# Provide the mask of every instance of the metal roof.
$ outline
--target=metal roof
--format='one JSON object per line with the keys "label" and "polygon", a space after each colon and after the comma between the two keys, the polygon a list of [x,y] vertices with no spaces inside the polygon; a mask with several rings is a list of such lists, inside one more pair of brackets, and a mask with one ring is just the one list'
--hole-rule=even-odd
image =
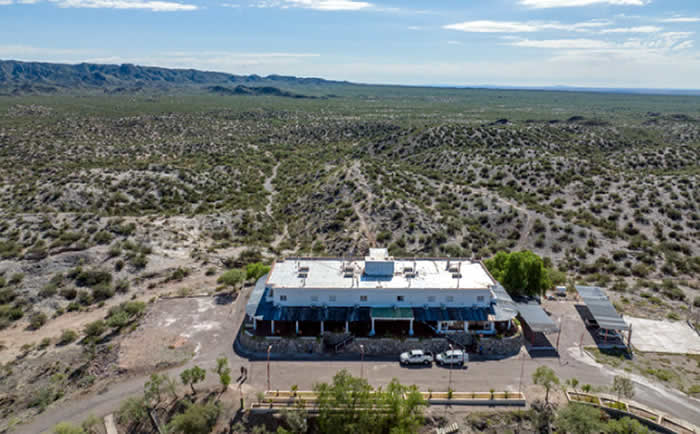
{"label": "metal roof", "polygon": [[491,308],[481,307],[446,308],[432,307],[426,308],[413,308],[413,313],[416,320],[421,322],[436,321],[488,321],[490,316],[494,313]]}
{"label": "metal roof", "polygon": [[370,322],[370,308],[366,307],[300,307],[276,306],[271,302],[267,301],[266,297],[263,297],[255,313],[256,318],[265,320],[284,321],[335,321],[342,322],[346,321],[353,322]]}
{"label": "metal roof", "polygon": [[559,328],[539,304],[519,303],[515,303],[521,317],[530,329],[534,332],[548,333],[557,332]]}
{"label": "metal roof", "polygon": [[575,286],[579,295],[583,300],[600,328],[611,330],[628,330],[629,326],[627,324],[618,313],[610,301],[608,297],[602,288],[589,286]]}
{"label": "metal roof", "polygon": [[266,274],[257,280],[254,288],[246,305],[246,314],[250,316],[255,316],[256,312],[266,290],[265,285],[268,275]]}

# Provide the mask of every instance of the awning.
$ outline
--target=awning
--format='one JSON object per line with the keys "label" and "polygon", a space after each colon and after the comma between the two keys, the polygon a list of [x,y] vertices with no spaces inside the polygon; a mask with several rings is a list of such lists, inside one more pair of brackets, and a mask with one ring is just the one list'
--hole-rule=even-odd
{"label": "awning", "polygon": [[600,328],[610,330],[628,330],[629,326],[627,324],[617,312],[604,291],[600,287],[582,286],[576,286],[577,291]]}
{"label": "awning", "polygon": [[312,306],[304,307],[282,306],[276,306],[271,302],[267,301],[266,297],[262,297],[255,313],[256,318],[265,320],[284,321],[311,321],[318,322],[322,321],[355,322],[366,322],[370,321],[369,308],[365,307],[316,307]]}
{"label": "awning", "polygon": [[375,319],[404,320],[415,318],[414,317],[413,309],[409,308],[376,308],[372,307],[374,308],[370,308],[370,316]]}
{"label": "awning", "polygon": [[533,332],[540,333],[548,333],[557,332],[559,329],[549,316],[539,304],[515,303],[522,319]]}
{"label": "awning", "polygon": [[493,309],[484,307],[475,307],[453,308],[430,307],[426,308],[413,308],[413,313],[417,321],[425,322],[434,321],[486,321],[493,320]]}

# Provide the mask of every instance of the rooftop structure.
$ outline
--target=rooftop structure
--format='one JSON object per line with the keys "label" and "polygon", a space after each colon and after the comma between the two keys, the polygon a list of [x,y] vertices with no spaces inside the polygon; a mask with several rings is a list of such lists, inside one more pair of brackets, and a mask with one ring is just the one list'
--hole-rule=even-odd
{"label": "rooftop structure", "polygon": [[274,263],[266,285],[271,288],[314,288],[318,289],[385,288],[397,289],[406,288],[435,289],[491,289],[496,283],[481,263],[466,259],[426,258],[417,259],[409,258],[393,258],[388,256],[386,249],[370,249],[370,255],[362,259],[354,258],[349,260],[326,258],[290,258]]}

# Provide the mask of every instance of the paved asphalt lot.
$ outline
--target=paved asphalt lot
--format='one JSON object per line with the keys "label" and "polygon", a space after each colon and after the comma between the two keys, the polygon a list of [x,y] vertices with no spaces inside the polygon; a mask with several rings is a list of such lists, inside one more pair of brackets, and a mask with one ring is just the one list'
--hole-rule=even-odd
{"label": "paved asphalt lot", "polygon": [[[609,385],[617,372],[608,367],[598,366],[580,350],[579,344],[583,337],[583,346],[592,344],[592,338],[586,331],[572,303],[556,301],[544,305],[556,322],[561,319],[560,358],[551,354],[541,357],[523,350],[519,356],[497,361],[471,361],[466,368],[452,370],[453,389],[468,391],[487,391],[492,388],[498,391],[518,391],[521,386],[530,399],[540,389],[532,385],[531,375],[538,366],[547,365],[554,369],[562,380],[574,377],[582,384]],[[285,360],[274,356],[271,365],[271,389],[287,389],[295,383],[301,390],[308,390],[317,382],[330,381],[335,373],[344,368],[356,375],[363,374],[373,386],[385,385],[395,377],[405,384],[414,384],[423,390],[447,390],[450,370],[442,367],[402,367],[394,360],[367,359],[362,363],[356,356],[327,357],[319,360]],[[208,321],[217,321],[221,328],[213,330],[207,327],[194,328],[190,337],[200,344],[195,358],[183,366],[165,372],[176,378],[182,370],[196,364],[209,370],[214,367],[216,358],[225,355],[228,359],[235,375],[242,365],[249,369],[249,378],[244,384],[244,392],[250,393],[266,388],[266,359],[262,354],[249,360],[234,353],[233,342],[244,316],[245,301],[251,288],[247,288],[245,296],[239,298],[232,304],[211,303],[210,311],[199,314]],[[137,376],[126,381],[114,384],[101,394],[94,394],[69,401],[48,409],[29,424],[18,427],[16,432],[25,433],[47,432],[58,422],[68,420],[78,422],[91,414],[103,416],[117,409],[121,401],[130,396],[142,393],[145,376]],[[700,426],[700,401],[691,398],[643,378],[632,377],[637,391],[634,400]],[[191,303],[193,310],[203,305],[194,299],[181,299],[180,303]],[[216,385],[216,375],[208,375],[206,383]],[[557,334],[548,337],[556,345]]]}

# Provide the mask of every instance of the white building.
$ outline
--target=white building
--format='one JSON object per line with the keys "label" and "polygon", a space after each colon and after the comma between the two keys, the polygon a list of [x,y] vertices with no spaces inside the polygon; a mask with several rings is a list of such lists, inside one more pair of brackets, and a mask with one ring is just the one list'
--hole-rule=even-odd
{"label": "white building", "polygon": [[509,328],[510,320],[518,314],[509,303],[499,303],[499,286],[481,262],[464,259],[434,258],[391,258],[386,249],[370,249],[370,255],[364,258],[288,258],[274,262],[269,274],[259,280],[247,306],[247,313],[253,320],[256,327],[260,321],[269,322],[269,332],[275,335],[275,326],[281,323],[293,324],[296,334],[302,329],[311,330],[311,334],[323,334],[329,324],[346,332],[375,334],[377,321],[394,328],[407,326],[409,335],[414,335],[414,323],[437,333],[463,332],[485,334],[494,334],[496,322]]}

